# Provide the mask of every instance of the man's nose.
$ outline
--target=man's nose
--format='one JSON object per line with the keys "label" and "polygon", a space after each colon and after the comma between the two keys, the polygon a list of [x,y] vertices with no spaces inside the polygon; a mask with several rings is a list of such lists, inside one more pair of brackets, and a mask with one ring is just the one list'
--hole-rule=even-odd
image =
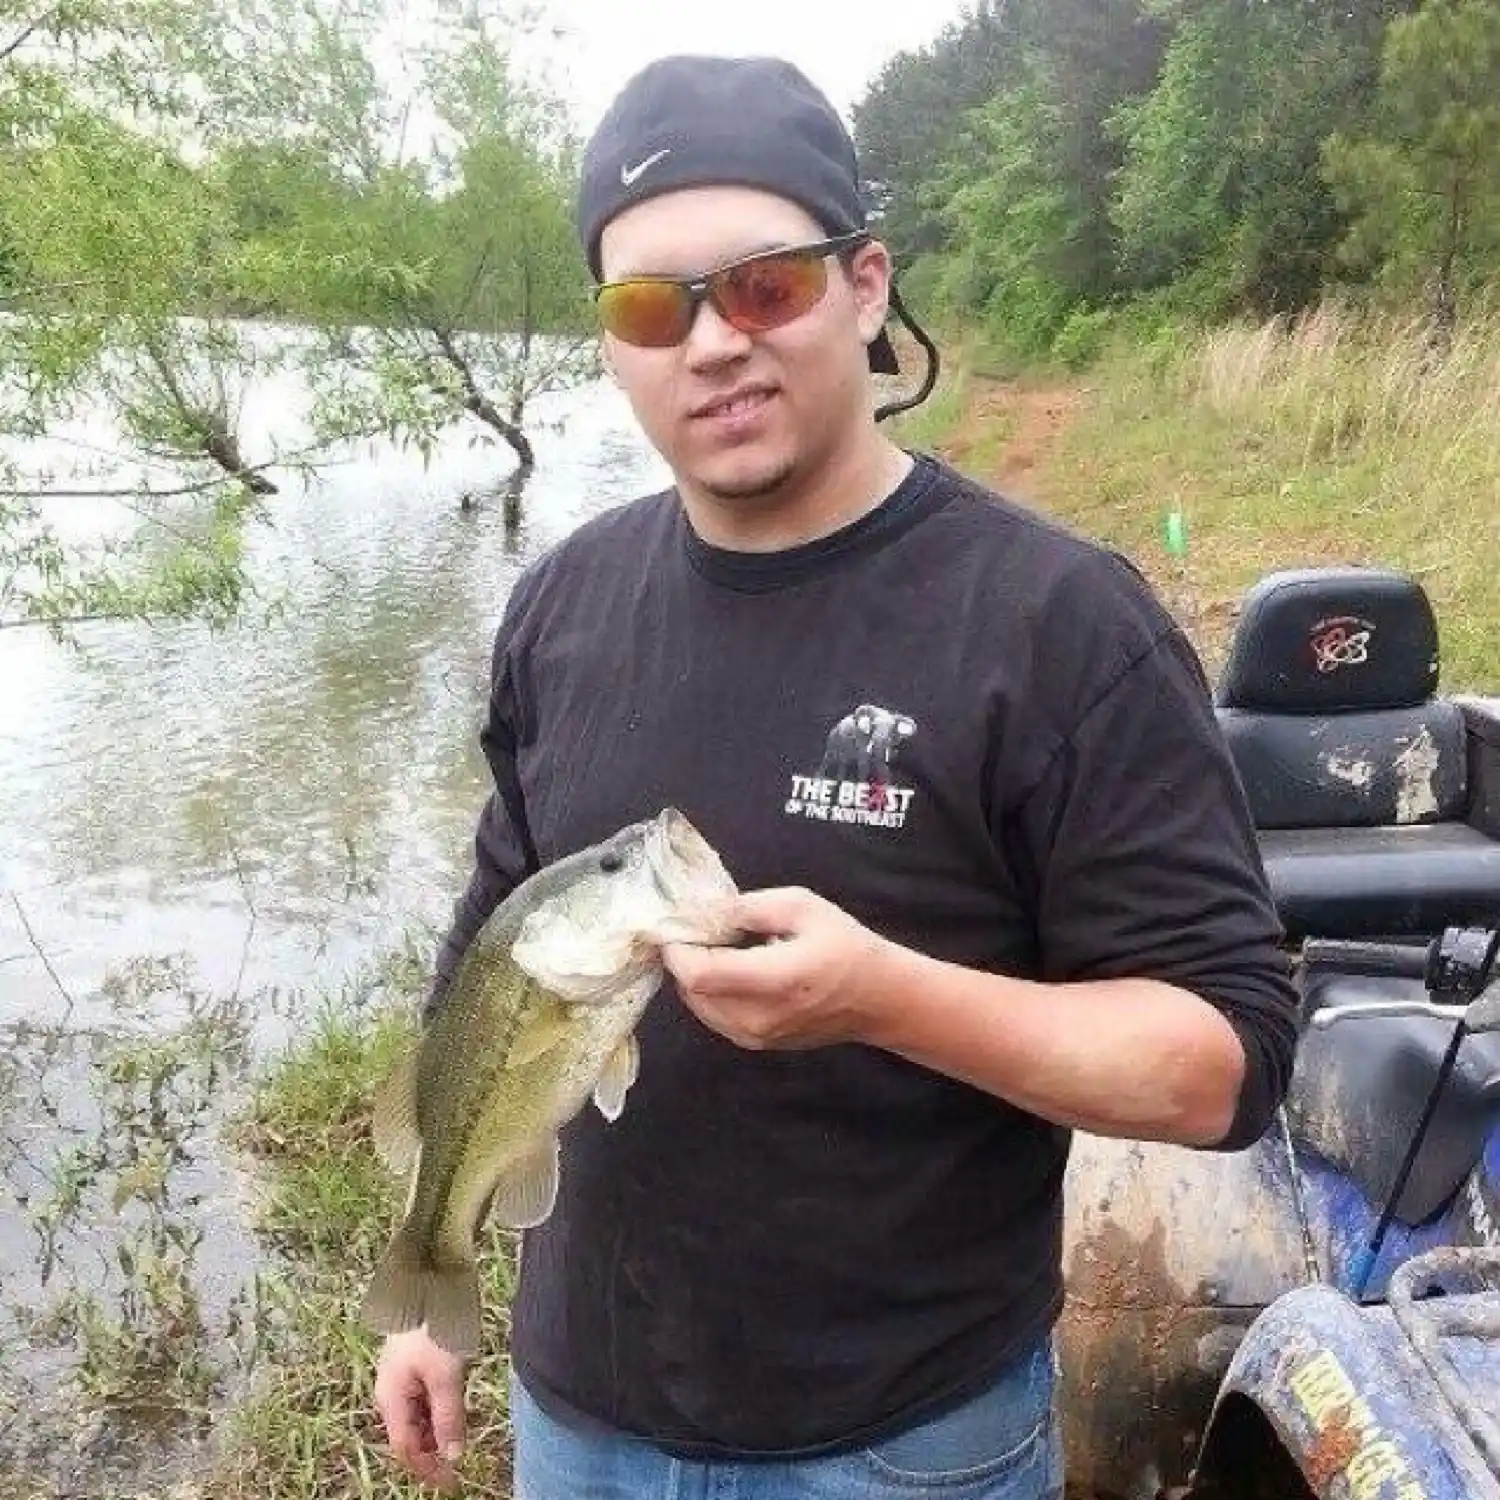
{"label": "man's nose", "polygon": [[700,302],[686,341],[686,355],[690,367],[711,367],[746,357],[752,348],[751,337],[728,322],[709,298]]}

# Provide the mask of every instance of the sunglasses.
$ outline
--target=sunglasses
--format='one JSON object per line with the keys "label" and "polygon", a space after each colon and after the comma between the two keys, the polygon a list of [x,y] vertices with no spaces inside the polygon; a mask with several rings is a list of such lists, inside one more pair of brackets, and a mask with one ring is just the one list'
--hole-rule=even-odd
{"label": "sunglasses", "polygon": [[827,256],[846,251],[870,238],[866,231],[856,231],[822,241],[752,254],[698,277],[637,276],[604,283],[594,293],[602,328],[623,342],[640,347],[661,348],[678,345],[688,337],[702,302],[709,300],[726,323],[744,333],[762,333],[785,325],[809,312],[823,297],[827,288]]}

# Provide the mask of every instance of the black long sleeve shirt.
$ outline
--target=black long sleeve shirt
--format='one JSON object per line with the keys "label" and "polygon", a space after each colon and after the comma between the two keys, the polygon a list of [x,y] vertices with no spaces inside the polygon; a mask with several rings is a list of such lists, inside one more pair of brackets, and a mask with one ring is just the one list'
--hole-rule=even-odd
{"label": "black long sleeve shirt", "polygon": [[[922,458],[880,508],[832,536],[777,554],[727,553],[698,539],[670,491],[620,508],[585,525],[528,571],[509,599],[494,651],[492,703],[482,738],[496,785],[478,826],[475,870],[439,959],[433,1004],[480,923],[527,871],[673,803],[715,844],[741,888],[805,884],[896,941],[958,964],[1052,982],[1138,975],[1181,985],[1223,1011],[1243,1043],[1247,1069],[1226,1150],[1257,1140],[1288,1085],[1295,1041],[1293,991],[1248,812],[1195,654],[1136,571],[1122,559]],[[666,984],[640,1025],[642,1072],[616,1125],[587,1110],[564,1132],[560,1196],[550,1221],[525,1236],[512,1353],[531,1390],[555,1409],[647,1435],[681,1453],[808,1453],[861,1441],[973,1388],[1054,1319],[1061,1304],[1061,1198],[1070,1132],[978,1090],[872,1048],[849,1045],[799,1053],[746,1053],[701,1026]]]}

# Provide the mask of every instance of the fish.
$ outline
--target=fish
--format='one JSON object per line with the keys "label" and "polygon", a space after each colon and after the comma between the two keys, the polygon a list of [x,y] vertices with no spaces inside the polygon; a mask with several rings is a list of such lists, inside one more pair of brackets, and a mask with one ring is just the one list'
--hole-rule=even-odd
{"label": "fish", "polygon": [[618,1120],[640,1069],[637,1024],[665,978],[661,944],[674,941],[716,946],[743,941],[729,917],[738,889],[717,852],[679,809],[668,806],[652,819],[627,825],[603,841],[545,865],[513,889],[470,942],[436,1011],[374,1095],[370,1127],[376,1152],[394,1173],[411,1177],[404,1213],[373,1272],[361,1305],[361,1320],[371,1332],[393,1334],[425,1325],[429,1338],[460,1359],[475,1359],[480,1347],[482,1310],[476,1246],[486,1218],[520,1231],[545,1223],[556,1203],[560,1166],[559,1131],[591,1102],[608,1123]]}

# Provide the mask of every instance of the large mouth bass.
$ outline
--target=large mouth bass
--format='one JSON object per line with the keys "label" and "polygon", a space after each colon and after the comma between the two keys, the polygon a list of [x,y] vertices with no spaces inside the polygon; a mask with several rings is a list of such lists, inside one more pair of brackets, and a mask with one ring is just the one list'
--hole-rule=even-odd
{"label": "large mouth bass", "polygon": [[667,940],[720,945],[738,940],[725,911],[738,890],[716,853],[682,813],[672,808],[537,872],[513,891],[476,934],[417,1045],[378,1091],[372,1128],[377,1149],[393,1171],[412,1174],[406,1211],[371,1279],[361,1316],[372,1332],[393,1333],[425,1325],[432,1340],[462,1359],[479,1353],[481,1315],[475,1241],[487,1213],[509,1228],[532,1228],[550,1216],[558,1189],[559,1130],[592,1100],[607,1120],[618,1119],[640,1064],[634,1027],[665,976],[658,945]]}

